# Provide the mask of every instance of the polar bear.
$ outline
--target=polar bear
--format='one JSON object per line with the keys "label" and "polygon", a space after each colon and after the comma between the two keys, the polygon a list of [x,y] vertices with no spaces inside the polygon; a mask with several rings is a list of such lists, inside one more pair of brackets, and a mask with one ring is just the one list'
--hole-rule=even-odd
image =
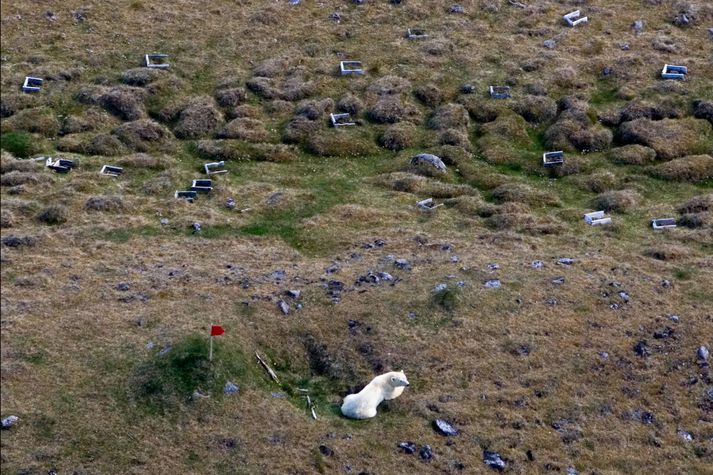
{"label": "polar bear", "polygon": [[377,406],[384,400],[389,400],[394,399],[402,394],[405,388],[409,383],[403,371],[396,371],[386,373],[376,377],[358,393],[347,395],[344,400],[341,410],[343,415],[349,418],[358,419],[365,419],[374,417],[377,413]]}

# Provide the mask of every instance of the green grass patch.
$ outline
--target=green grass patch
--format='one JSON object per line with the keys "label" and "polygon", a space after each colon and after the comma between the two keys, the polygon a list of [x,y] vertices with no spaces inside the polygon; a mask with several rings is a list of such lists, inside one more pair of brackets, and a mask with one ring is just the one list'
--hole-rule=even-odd
{"label": "green grass patch", "polygon": [[150,414],[163,414],[174,411],[190,400],[194,391],[201,390],[217,400],[222,397],[224,384],[229,380],[238,385],[254,385],[259,379],[254,372],[254,365],[248,364],[248,359],[243,352],[228,340],[222,338],[214,342],[213,361],[209,361],[209,339],[206,335],[194,334],[185,337],[167,349],[154,349],[147,358],[137,364],[127,383],[133,400]]}
{"label": "green grass patch", "polygon": [[37,152],[36,141],[30,132],[8,132],[0,135],[0,147],[18,157],[25,158]]}

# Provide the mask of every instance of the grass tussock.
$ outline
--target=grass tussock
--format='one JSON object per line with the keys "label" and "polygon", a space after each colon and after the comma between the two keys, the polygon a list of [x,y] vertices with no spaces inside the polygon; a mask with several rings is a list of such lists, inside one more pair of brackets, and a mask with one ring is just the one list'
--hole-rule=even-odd
{"label": "grass tussock", "polygon": [[709,155],[694,155],[675,159],[670,161],[653,167],[649,169],[649,173],[657,178],[682,182],[697,183],[709,180],[713,177],[713,156]]}
{"label": "grass tussock", "polygon": [[655,121],[648,119],[638,119],[628,122],[624,122],[617,131],[617,140],[624,144],[640,144],[651,148],[656,151],[658,159],[667,160],[688,155],[694,155],[698,153],[704,153],[709,150],[711,137],[713,137],[713,129],[711,124],[701,119],[685,118],[687,119],[666,119]]}

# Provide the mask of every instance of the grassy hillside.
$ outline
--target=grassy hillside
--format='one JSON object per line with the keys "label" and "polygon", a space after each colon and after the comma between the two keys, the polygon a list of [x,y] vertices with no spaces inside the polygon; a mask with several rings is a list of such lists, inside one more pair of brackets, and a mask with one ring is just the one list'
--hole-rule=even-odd
{"label": "grassy hillside", "polygon": [[[463,1],[461,14],[445,1],[288,2],[234,1],[33,2],[1,0],[1,93],[1,415],[21,418],[1,435],[2,473],[288,473],[490,473],[483,451],[497,452],[506,463],[504,473],[709,473],[713,462],[713,388],[709,363],[696,354],[702,345],[713,351],[713,100],[713,7],[704,1]],[[340,415],[341,400],[385,371],[403,369],[412,385],[398,399],[383,403],[374,419],[353,422]],[[173,197],[204,175],[203,164],[222,160],[229,173],[211,176],[215,189],[190,203]],[[75,160],[76,167],[66,174],[53,173],[38,156]],[[592,210],[606,210],[613,224],[589,227],[581,217]],[[660,79],[663,64],[687,65],[684,81]],[[339,61],[361,60],[365,75],[340,77]],[[442,158],[446,171],[410,163],[421,152]],[[143,67],[146,53],[169,54],[166,71]],[[208,362],[208,333],[211,323],[226,327]],[[579,7],[589,22],[572,29],[561,16]],[[451,422],[461,433],[448,438],[433,430],[435,418]],[[329,113],[350,113],[354,127],[331,128]],[[543,152],[564,150],[562,166],[543,168]],[[26,75],[45,80],[38,94],[20,91]],[[677,229],[653,231],[653,218],[676,218]],[[510,99],[490,99],[489,85],[510,86]],[[103,164],[124,167],[120,177],[99,175]],[[278,385],[256,359],[255,351],[276,371]],[[430,197],[439,207],[420,210],[415,203]],[[424,39],[407,39],[408,28],[428,34]],[[416,443],[416,454],[404,453],[401,442]],[[316,421],[310,414],[305,394],[315,403]],[[240,390],[224,393],[228,381]],[[432,458],[418,453],[428,444]]]}

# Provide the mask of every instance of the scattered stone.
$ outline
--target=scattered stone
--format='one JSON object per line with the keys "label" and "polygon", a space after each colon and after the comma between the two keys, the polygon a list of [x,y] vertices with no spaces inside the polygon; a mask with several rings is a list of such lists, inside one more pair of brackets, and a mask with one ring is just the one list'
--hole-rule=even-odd
{"label": "scattered stone", "polygon": [[396,259],[394,262],[394,266],[400,269],[406,270],[410,270],[412,269],[411,265],[408,260],[404,259]]}
{"label": "scattered stone", "polygon": [[567,475],[579,475],[579,473],[574,467],[570,466],[568,466],[566,472]]}
{"label": "scattered stone", "polygon": [[409,311],[407,315],[408,318],[411,319],[415,319],[417,316],[416,312],[412,311]]}
{"label": "scattered stone", "polygon": [[554,306],[559,304],[559,302],[557,299],[553,298],[548,298],[545,302],[546,304]]}
{"label": "scattered stone", "polygon": [[669,327],[665,328],[654,332],[653,337],[656,339],[665,339],[670,337],[674,335],[674,330]]}
{"label": "scattered stone", "polygon": [[194,235],[195,234],[200,233],[202,229],[202,225],[200,223],[196,222],[194,222],[191,227],[192,227]]}
{"label": "scattered stone", "polygon": [[151,341],[149,341],[145,346],[147,350],[150,350],[154,348],[155,346],[155,344]]}
{"label": "scattered stone", "polygon": [[487,265],[488,269],[492,271],[493,270],[497,270],[501,267],[496,263],[491,263]]}
{"label": "scattered stone", "polygon": [[270,274],[270,278],[271,278],[277,281],[280,281],[286,277],[286,272],[283,270],[276,270],[278,271],[274,271]]}
{"label": "scattered stone", "polygon": [[664,288],[669,288],[671,286],[671,282],[667,279],[665,279],[661,281],[661,286]]}
{"label": "scattered stone", "polygon": [[225,203],[226,208],[233,210],[236,206],[236,201],[232,198],[228,198]]}
{"label": "scattered stone", "polygon": [[159,357],[160,356],[163,356],[167,354],[171,351],[172,347],[171,346],[167,346],[163,348],[158,352]]}
{"label": "scattered stone", "polygon": [[279,309],[284,315],[288,315],[289,313],[290,308],[288,304],[283,300],[279,300],[277,304]]}
{"label": "scattered stone", "polygon": [[672,315],[668,318],[672,321],[675,322],[679,322],[680,318],[680,317],[676,315]]}
{"label": "scattered stone", "polygon": [[325,456],[331,456],[335,453],[334,452],[332,449],[325,445],[320,445],[319,448],[320,453]]}
{"label": "scattered stone", "polygon": [[518,356],[525,356],[529,355],[531,350],[530,349],[529,345],[525,344],[521,344],[514,348],[511,352],[513,355]]}
{"label": "scattered stone", "polygon": [[195,400],[205,399],[210,397],[208,394],[203,391],[199,389],[197,389],[192,393],[192,398]]}
{"label": "scattered stone", "polygon": [[456,286],[460,288],[464,288],[466,285],[467,284],[463,281],[458,281],[456,284]]}
{"label": "scattered stone", "polygon": [[531,267],[535,269],[539,269],[544,267],[544,262],[539,260],[536,260],[531,263]]}
{"label": "scattered stone", "polygon": [[301,291],[299,290],[288,290],[284,293],[288,296],[296,300],[297,299],[299,299],[301,295]]}
{"label": "scattered stone", "polygon": [[703,345],[702,345],[698,348],[697,352],[697,356],[700,361],[707,361],[710,355],[710,353],[707,347]]}
{"label": "scattered stone", "polygon": [[19,417],[12,415],[3,419],[0,422],[2,429],[8,429],[14,425],[19,421]]}
{"label": "scattered stone", "polygon": [[440,283],[436,285],[432,290],[433,293],[437,293],[443,291],[447,289],[447,284],[443,283]]}
{"label": "scattered stone", "polygon": [[704,390],[704,395],[708,400],[713,401],[713,386],[710,386]]}
{"label": "scattered stone", "polygon": [[502,459],[501,455],[495,452],[484,450],[483,455],[483,462],[488,466],[498,471],[503,471],[506,466],[506,462]]}
{"label": "scattered stone", "polygon": [[449,8],[449,12],[453,14],[464,14],[465,10],[463,6],[458,4],[454,4]]}
{"label": "scattered stone", "polygon": [[601,359],[606,360],[610,357],[609,356],[608,352],[599,352],[598,355],[599,355]]}
{"label": "scattered stone", "polygon": [[274,398],[286,398],[287,396],[285,393],[281,392],[271,392],[271,396]]}
{"label": "scattered stone", "polygon": [[554,49],[556,46],[556,41],[553,39],[548,39],[543,42],[543,44],[546,48],[550,49]]}
{"label": "scattered stone", "polygon": [[122,282],[117,285],[116,289],[120,291],[128,291],[130,288],[129,284],[125,282]]}
{"label": "scattered stone", "polygon": [[446,166],[444,162],[438,156],[431,154],[426,153],[422,153],[415,156],[411,159],[410,163],[412,166],[427,165],[432,167],[439,171],[446,171]]}
{"label": "scattered stone", "polygon": [[632,23],[632,27],[635,31],[639,32],[643,31],[644,27],[644,23],[643,20],[637,20]]}
{"label": "scattered stone", "polygon": [[684,26],[688,26],[691,22],[691,20],[687,14],[683,13],[680,14],[675,16],[672,22],[675,26],[683,27]]}
{"label": "scattered stone", "polygon": [[412,442],[401,442],[398,446],[399,448],[403,450],[404,453],[409,454],[413,454],[416,452],[417,448],[416,444]]}
{"label": "scattered stone", "polygon": [[239,387],[233,383],[229,381],[227,382],[226,382],[223,390],[225,394],[233,394],[239,392]]}
{"label": "scattered stone", "polygon": [[168,225],[169,223],[169,222],[168,218],[161,218],[160,220],[160,224],[164,226]]}
{"label": "scattered stone", "polygon": [[419,454],[420,458],[424,460],[428,460],[432,459],[433,455],[430,445],[425,445],[420,449]]}
{"label": "scattered stone", "polygon": [[645,357],[650,356],[651,353],[646,341],[647,340],[639,340],[641,341],[637,342],[633,349],[638,356]]}
{"label": "scattered stone", "polygon": [[677,433],[683,440],[689,442],[693,440],[693,438],[691,434],[689,432],[681,430],[678,430]]}
{"label": "scattered stone", "polygon": [[466,94],[470,94],[474,93],[476,89],[474,85],[470,84],[464,84],[461,89],[462,93]]}
{"label": "scattered stone", "polygon": [[456,436],[459,432],[454,426],[442,419],[437,419],[433,421],[433,425],[436,430],[443,435],[448,436]]}
{"label": "scattered stone", "polygon": [[572,258],[562,258],[558,259],[557,263],[563,265],[568,265],[566,266],[573,265],[576,261],[576,260]]}
{"label": "scattered stone", "polygon": [[561,276],[559,277],[557,277],[551,280],[551,283],[555,285],[561,285],[565,283],[565,277]]}
{"label": "scattered stone", "polygon": [[496,279],[492,279],[494,280],[487,280],[484,284],[485,288],[492,289],[497,289],[501,288],[501,284],[500,280]]}

